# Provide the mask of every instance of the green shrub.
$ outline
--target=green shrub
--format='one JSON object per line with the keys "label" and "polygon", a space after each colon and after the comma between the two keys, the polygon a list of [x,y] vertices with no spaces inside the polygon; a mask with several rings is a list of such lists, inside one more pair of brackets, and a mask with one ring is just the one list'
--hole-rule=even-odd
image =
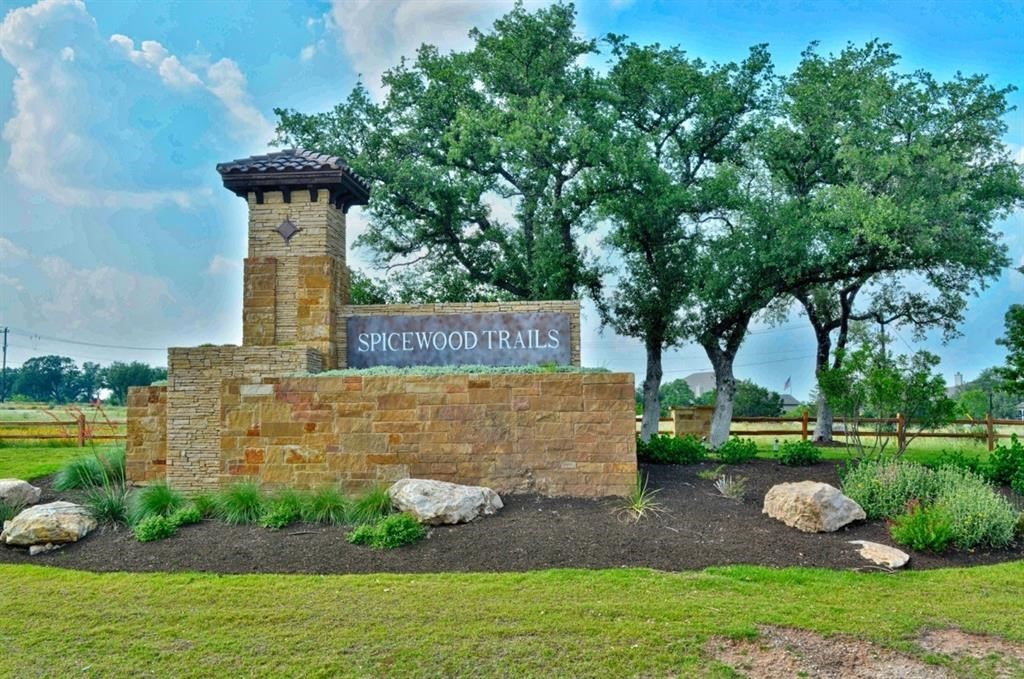
{"label": "green shrub", "polygon": [[809,441],[800,441],[798,442],[786,442],[782,443],[778,456],[778,460],[780,464],[788,466],[806,466],[816,464],[820,459],[821,455],[820,450]]}
{"label": "green shrub", "polygon": [[176,527],[198,523],[202,520],[203,516],[199,508],[194,505],[180,508],[168,517],[171,523]]}
{"label": "green shrub", "polygon": [[104,453],[97,453],[93,455],[74,459],[65,464],[56,474],[53,484],[55,490],[62,491],[86,488],[114,483],[125,484],[125,453],[122,449]]}
{"label": "green shrub", "polygon": [[184,505],[185,500],[181,493],[172,489],[164,482],[159,482],[136,491],[131,497],[130,508],[130,516],[133,524],[150,516],[169,516]]}
{"label": "green shrub", "polygon": [[998,484],[1009,485],[1018,473],[1024,473],[1024,444],[1021,443],[1016,434],[1012,434],[1009,447],[998,446],[989,455],[987,472],[990,479]]}
{"label": "green shrub", "polygon": [[177,527],[170,518],[159,515],[150,515],[142,520],[134,526],[133,532],[137,540],[141,542],[147,542],[165,539],[173,535],[176,531]]}
{"label": "green shrub", "polygon": [[718,459],[722,462],[728,464],[737,464],[749,462],[757,457],[757,447],[755,443],[752,439],[741,439],[737,437],[733,437],[718,448],[715,452]]}
{"label": "green shrub", "polygon": [[355,523],[375,523],[389,515],[392,511],[391,500],[386,488],[378,486],[373,488],[355,501],[351,511],[351,520]]}
{"label": "green shrub", "polygon": [[637,438],[637,456],[639,461],[662,464],[692,464],[705,460],[707,456],[707,450],[701,441],[692,435],[677,437],[671,434],[654,434],[647,443]]}
{"label": "green shrub", "polygon": [[367,545],[377,549],[389,549],[416,542],[425,536],[425,530],[411,515],[402,513],[389,516],[374,524],[362,524],[352,531],[348,537],[348,541],[353,544]]}
{"label": "green shrub", "polygon": [[953,531],[951,518],[942,507],[925,507],[915,504],[907,514],[896,517],[890,529],[893,540],[899,544],[907,546],[916,551],[929,551],[940,553],[946,549],[953,538]]}
{"label": "green shrub", "polygon": [[906,506],[914,499],[926,503],[935,496],[935,472],[921,465],[898,460],[881,459],[861,462],[844,470],[842,480],[843,493],[862,506],[868,519],[890,518],[902,514]]}
{"label": "green shrub", "polygon": [[1018,514],[1015,525],[1014,533],[1017,538],[1024,538],[1024,510]]}
{"label": "green shrub", "polygon": [[260,525],[269,528],[280,529],[301,519],[304,511],[304,497],[294,490],[284,490],[273,495],[267,503],[263,515],[260,520]]}
{"label": "green shrub", "polygon": [[969,471],[978,474],[985,472],[985,465],[978,456],[965,454],[961,451],[944,451],[933,466],[936,468],[945,467],[953,467]]}
{"label": "green shrub", "polygon": [[1011,480],[1010,483],[1011,489],[1019,495],[1024,496],[1024,469],[1020,469]]}
{"label": "green shrub", "polygon": [[216,512],[218,517],[229,524],[250,524],[257,523],[263,515],[265,499],[259,486],[251,482],[240,482],[227,487],[219,491],[216,495]]}
{"label": "green shrub", "polygon": [[1000,548],[1012,543],[1017,513],[1011,504],[994,490],[987,480],[980,476],[964,470],[947,467],[935,471],[936,483],[935,506],[940,507],[948,514],[952,525],[953,543],[960,549],[972,549],[976,547]]}

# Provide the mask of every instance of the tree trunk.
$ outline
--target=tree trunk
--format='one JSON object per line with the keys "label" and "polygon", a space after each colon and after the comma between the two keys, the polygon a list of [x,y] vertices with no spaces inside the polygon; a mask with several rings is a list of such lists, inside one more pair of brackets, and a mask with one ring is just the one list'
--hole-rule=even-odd
{"label": "tree trunk", "polygon": [[659,390],[663,374],[662,365],[662,347],[660,341],[648,341],[646,349],[647,355],[646,373],[643,385],[643,412],[640,437],[644,442],[648,441],[652,435],[657,434],[659,429],[660,409]]}
{"label": "tree trunk", "polygon": [[817,344],[815,372],[819,384],[817,397],[815,426],[812,440],[816,442],[831,442],[833,438],[833,413],[820,386],[820,378],[823,372],[828,369],[831,349],[831,342],[829,330],[821,329],[815,332]]}
{"label": "tree trunk", "polygon": [[711,429],[708,444],[710,448],[716,449],[728,440],[733,410],[736,382],[733,372],[733,361],[736,353],[708,352],[714,369],[716,380],[716,399],[711,424]]}

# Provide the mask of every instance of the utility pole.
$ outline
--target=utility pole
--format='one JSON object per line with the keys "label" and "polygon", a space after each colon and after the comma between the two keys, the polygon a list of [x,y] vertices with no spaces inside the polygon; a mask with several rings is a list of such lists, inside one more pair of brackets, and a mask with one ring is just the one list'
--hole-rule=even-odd
{"label": "utility pole", "polygon": [[0,403],[5,402],[7,387],[7,368],[6,364],[7,352],[7,343],[9,328],[5,326],[3,329],[2,356],[2,368],[0,368]]}

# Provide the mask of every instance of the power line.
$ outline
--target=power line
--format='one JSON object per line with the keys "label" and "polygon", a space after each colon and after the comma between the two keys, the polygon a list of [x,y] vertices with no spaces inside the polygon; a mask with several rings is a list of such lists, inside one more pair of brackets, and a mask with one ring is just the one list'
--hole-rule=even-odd
{"label": "power line", "polygon": [[42,340],[67,344],[100,348],[140,351],[156,351],[165,352],[168,348],[143,347],[105,344],[81,341],[54,337],[17,329],[10,327],[10,333],[36,340]]}

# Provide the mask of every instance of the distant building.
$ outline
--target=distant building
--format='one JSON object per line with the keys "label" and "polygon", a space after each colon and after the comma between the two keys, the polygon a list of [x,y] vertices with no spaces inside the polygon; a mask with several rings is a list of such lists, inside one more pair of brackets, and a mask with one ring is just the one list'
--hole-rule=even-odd
{"label": "distant building", "polygon": [[781,395],[783,406],[783,413],[786,414],[794,411],[803,405],[800,401],[790,394],[786,393]]}
{"label": "distant building", "polygon": [[1020,418],[1023,422],[1024,420],[1024,401],[1021,401],[1023,402],[1016,404],[1015,409],[1019,412]]}
{"label": "distant building", "polygon": [[695,397],[699,397],[708,392],[714,391],[716,387],[715,375],[713,371],[701,372],[693,373],[685,377],[684,380],[689,386]]}
{"label": "distant building", "polygon": [[947,397],[952,398],[956,398],[963,389],[964,385],[962,373],[956,372],[954,376],[954,386],[947,386],[945,390]]}

